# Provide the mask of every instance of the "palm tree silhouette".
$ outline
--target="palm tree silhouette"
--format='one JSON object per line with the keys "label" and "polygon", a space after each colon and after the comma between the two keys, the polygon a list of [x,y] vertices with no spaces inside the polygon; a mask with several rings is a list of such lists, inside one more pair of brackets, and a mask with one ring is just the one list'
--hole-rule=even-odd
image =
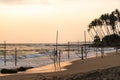
{"label": "palm tree silhouette", "polygon": [[116,28],[118,36],[119,34],[120,36],[120,12],[117,8],[114,12],[114,14],[117,18]]}
{"label": "palm tree silhouette", "polygon": [[110,24],[113,31],[113,34],[117,33],[116,30],[116,26],[115,25],[117,24],[115,24],[117,20],[117,18],[114,14],[114,13],[113,11],[110,15]]}
{"label": "palm tree silhouette", "polygon": [[[107,13],[103,14],[97,19],[95,19],[92,21],[91,22],[88,27],[88,31],[90,34],[91,36],[92,34],[92,32],[95,37],[96,35],[100,37],[101,39],[105,36],[107,35],[116,34],[120,35],[120,12],[117,8],[116,10],[110,13],[111,14]],[[93,32],[94,30],[94,34]]]}
{"label": "palm tree silhouette", "polygon": [[[102,37],[104,32],[102,32],[100,26],[99,28],[100,23],[99,19],[94,19],[89,25],[88,32],[89,30],[90,35],[92,35],[93,37],[93,34],[91,30],[92,28],[94,32],[95,33],[94,36],[99,36],[101,39]],[[90,33],[90,32],[91,32],[92,33]]]}
{"label": "palm tree silhouette", "polygon": [[[103,48],[104,46],[109,45],[113,45],[114,47],[118,47],[116,46],[120,45],[120,12],[117,8],[116,10],[111,12],[110,14],[108,13],[102,14],[98,19],[94,19],[93,22],[92,20],[88,26],[88,31],[91,36],[93,38],[93,44],[95,45],[99,43],[97,42],[100,42],[101,48],[101,54],[102,52],[101,57],[103,58],[104,53]],[[95,38],[97,37],[101,38],[99,39]],[[97,43],[94,44],[94,42],[95,42]]]}
{"label": "palm tree silhouette", "polygon": [[104,26],[104,30],[106,31],[106,35],[110,35],[110,31],[108,25],[109,27],[109,14],[108,13],[106,14],[102,14],[99,19],[102,21],[102,26]]}
{"label": "palm tree silhouette", "polygon": [[100,18],[97,20],[97,24],[99,27],[103,38],[104,35],[105,37],[105,33],[102,27],[103,24],[101,19]]}
{"label": "palm tree silhouette", "polygon": [[94,40],[94,36],[92,32],[92,30],[91,32],[89,28],[88,31],[88,32],[90,36],[92,39],[93,40]]}

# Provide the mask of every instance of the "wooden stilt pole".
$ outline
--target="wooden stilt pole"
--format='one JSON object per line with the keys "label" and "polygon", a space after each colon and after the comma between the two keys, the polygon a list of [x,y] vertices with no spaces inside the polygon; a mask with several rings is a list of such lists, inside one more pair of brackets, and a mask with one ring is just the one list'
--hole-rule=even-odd
{"label": "wooden stilt pole", "polygon": [[59,50],[59,69],[61,72],[61,63],[60,65],[61,59],[61,50]]}
{"label": "wooden stilt pole", "polygon": [[56,72],[56,51],[54,47],[54,66]]}
{"label": "wooden stilt pole", "polygon": [[98,49],[96,45],[96,58],[98,56],[97,53],[97,49]]}
{"label": "wooden stilt pole", "polygon": [[78,40],[78,54],[80,54],[80,45]]}
{"label": "wooden stilt pole", "polygon": [[17,48],[15,48],[15,66],[17,66]]}
{"label": "wooden stilt pole", "polygon": [[[59,55],[58,52],[58,32],[57,30],[56,37],[56,55],[57,53],[56,57],[57,65],[57,70],[61,70],[61,66],[60,63],[61,61],[60,62],[61,58],[60,60],[61,56],[60,53],[61,55],[61,51],[59,49]],[[57,62],[57,60],[58,60],[58,61]]]}
{"label": "wooden stilt pole", "polygon": [[6,65],[6,41],[4,41],[4,65]]}
{"label": "wooden stilt pole", "polygon": [[84,58],[83,53],[83,45],[81,48],[81,60],[85,59]]}
{"label": "wooden stilt pole", "polygon": [[103,42],[102,40],[101,51],[101,58],[105,57],[104,56],[104,47]]}
{"label": "wooden stilt pole", "polygon": [[59,71],[57,70],[62,68],[59,67],[61,67],[60,64],[60,51],[58,55],[58,30],[56,33],[56,43],[54,56],[54,61],[55,71]]}
{"label": "wooden stilt pole", "polygon": [[85,45],[85,57],[87,58],[86,46],[86,31],[84,31],[84,35]]}
{"label": "wooden stilt pole", "polygon": [[56,66],[58,72],[58,60],[57,62],[58,58],[58,30],[56,33]]}
{"label": "wooden stilt pole", "polygon": [[68,60],[70,57],[70,45],[69,47],[70,43],[69,41],[68,44]]}

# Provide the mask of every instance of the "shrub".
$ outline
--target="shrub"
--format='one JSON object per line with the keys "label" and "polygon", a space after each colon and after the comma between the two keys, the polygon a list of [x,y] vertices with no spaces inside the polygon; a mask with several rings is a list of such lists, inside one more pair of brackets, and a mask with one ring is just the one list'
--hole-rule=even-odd
{"label": "shrub", "polygon": [[3,74],[13,73],[17,73],[19,71],[16,69],[2,69],[1,72]]}
{"label": "shrub", "polygon": [[1,69],[1,73],[3,74],[7,74],[16,73],[19,71],[25,71],[34,67],[18,67],[20,68],[10,69]]}
{"label": "shrub", "polygon": [[34,67],[21,67],[16,70],[21,71],[25,71]]}

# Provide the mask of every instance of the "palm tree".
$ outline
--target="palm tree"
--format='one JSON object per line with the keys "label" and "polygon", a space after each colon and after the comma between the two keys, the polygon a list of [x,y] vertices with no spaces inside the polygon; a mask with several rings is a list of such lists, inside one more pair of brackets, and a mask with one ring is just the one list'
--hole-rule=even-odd
{"label": "palm tree", "polygon": [[88,30],[88,34],[89,33],[91,38],[93,39],[91,40],[94,40],[94,36],[91,30],[89,28]]}
{"label": "palm tree", "polygon": [[98,19],[95,19],[94,22],[94,26],[97,32],[97,36],[98,34],[100,38],[101,36],[101,35],[100,31],[98,27]]}
{"label": "palm tree", "polygon": [[105,36],[105,32],[103,31],[102,26],[103,25],[101,19],[98,19],[98,25],[102,34],[102,37]]}
{"label": "palm tree", "polygon": [[[109,14],[110,13],[103,14],[97,19],[95,19],[92,21],[91,22],[88,27],[89,27],[88,30],[88,32],[91,33],[89,34],[93,36],[91,37],[95,39],[94,40],[96,39],[93,37],[98,36],[101,40],[102,39],[107,35],[107,36],[114,35],[120,35],[120,12],[117,8],[116,10],[112,12]],[[95,33],[92,35],[93,31]]]}
{"label": "palm tree", "polygon": [[97,36],[101,37],[101,35],[97,27],[97,19],[94,19],[91,23],[92,27],[94,31]]}
{"label": "palm tree", "polygon": [[117,8],[114,12],[114,14],[117,18],[116,26],[117,30],[117,32],[120,36],[120,12]]}
{"label": "palm tree", "polygon": [[[97,19],[95,19],[89,24],[89,28],[88,31],[92,37],[93,39],[95,35],[96,37],[96,35],[100,37],[101,39],[103,35],[99,27],[100,23],[101,22]],[[93,37],[92,29],[93,30],[95,34],[94,35]]]}
{"label": "palm tree", "polygon": [[96,24],[95,21],[93,21],[90,23],[90,27],[91,25],[93,30],[94,30],[96,36],[97,34],[97,32],[95,28]]}
{"label": "palm tree", "polygon": [[98,18],[102,21],[102,25],[103,25],[107,35],[110,35],[110,32],[108,26],[109,14],[102,14],[100,18]]}
{"label": "palm tree", "polygon": [[98,30],[98,31],[100,35],[101,40],[104,35],[104,33],[102,27],[102,21],[99,19],[95,19]]}
{"label": "palm tree", "polygon": [[115,22],[116,24],[117,18],[114,14],[114,13],[113,11],[110,15],[110,24],[113,31],[113,35],[114,34],[116,33],[117,35],[116,28],[116,27],[115,24],[116,26]]}
{"label": "palm tree", "polygon": [[105,15],[106,19],[105,22],[106,28],[109,34],[109,35],[113,33],[111,33],[110,24],[110,17],[109,13],[106,13]]}
{"label": "palm tree", "polygon": [[[89,26],[88,26],[89,28],[88,29],[90,29],[87,31],[92,32],[91,30],[93,29],[94,33],[91,34],[95,36],[96,35],[96,32],[95,29],[93,29],[93,21],[89,24]],[[95,34],[94,33],[95,33]]]}

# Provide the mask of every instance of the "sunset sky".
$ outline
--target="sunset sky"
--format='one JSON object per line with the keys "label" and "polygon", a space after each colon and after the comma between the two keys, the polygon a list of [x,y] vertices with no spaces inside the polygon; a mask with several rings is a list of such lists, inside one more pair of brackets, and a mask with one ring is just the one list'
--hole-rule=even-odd
{"label": "sunset sky", "polygon": [[[58,30],[59,32],[59,42],[65,42],[72,41],[70,42],[79,41],[77,40],[82,41],[84,40],[84,31],[87,31],[87,27],[90,22],[94,19],[99,17],[100,15],[105,13],[109,13],[115,10],[115,9],[119,9],[120,11],[120,0],[0,0],[0,43],[1,43],[5,40],[10,43],[21,43],[25,42],[30,43],[51,43],[55,42],[56,31]],[[87,33],[87,39],[88,41],[92,39],[90,37]]]}

